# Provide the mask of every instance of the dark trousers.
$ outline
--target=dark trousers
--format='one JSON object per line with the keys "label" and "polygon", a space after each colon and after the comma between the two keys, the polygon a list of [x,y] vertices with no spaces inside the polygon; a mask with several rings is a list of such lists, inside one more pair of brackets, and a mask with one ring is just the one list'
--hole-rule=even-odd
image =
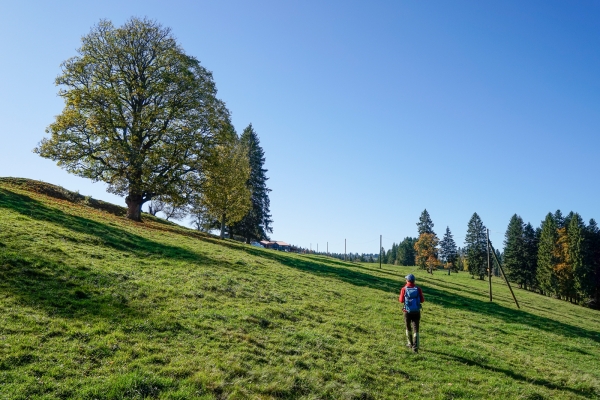
{"label": "dark trousers", "polygon": [[406,326],[406,330],[411,331],[414,333],[418,333],[419,332],[419,328],[420,318],[421,317],[420,312],[411,312],[413,313],[404,312],[404,318]]}

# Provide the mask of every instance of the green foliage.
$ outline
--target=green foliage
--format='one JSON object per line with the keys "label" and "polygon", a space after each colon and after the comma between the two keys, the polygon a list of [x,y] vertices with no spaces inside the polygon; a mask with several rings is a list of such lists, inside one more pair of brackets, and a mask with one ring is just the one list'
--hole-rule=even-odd
{"label": "green foliage", "polygon": [[527,287],[527,274],[525,257],[524,230],[524,223],[521,217],[514,213],[510,220],[505,234],[504,247],[503,265],[509,280],[518,283],[520,287]]}
{"label": "green foliage", "polygon": [[171,204],[185,203],[185,195],[197,187],[201,180],[206,152],[220,140],[222,126],[229,120],[229,114],[223,102],[216,98],[216,90],[211,73],[201,66],[198,60],[184,53],[168,29],[155,22],[144,19],[132,18],[118,29],[104,19],[82,38],[82,45],[78,50],[79,55],[63,62],[61,75],[57,77],[56,84],[62,87],[59,92],[65,103],[65,109],[47,129],[51,138],[44,138],[34,151],[43,157],[51,159],[69,172],[79,176],[107,183],[109,192],[127,197],[129,219],[140,220],[141,205],[157,196],[165,196]]}
{"label": "green foliage", "polygon": [[523,236],[525,274],[524,279],[524,288],[538,288],[537,277],[537,263],[539,235],[530,223],[527,223],[523,229]]}
{"label": "green foliage", "polygon": [[246,243],[250,243],[251,240],[261,240],[268,239],[268,233],[272,233],[272,221],[270,213],[270,206],[269,193],[271,190],[266,185],[267,178],[266,175],[267,170],[264,167],[265,158],[263,149],[261,148],[259,139],[251,124],[243,130],[240,140],[248,152],[250,170],[250,174],[247,185],[251,192],[251,200],[252,206],[245,216],[233,226],[233,231],[246,239]]}
{"label": "green foliage", "polygon": [[447,227],[444,237],[440,243],[440,256],[441,260],[445,262],[454,270],[456,270],[456,261],[458,256],[457,247],[456,245],[449,227]]}
{"label": "green foliage", "polygon": [[549,294],[558,294],[558,280],[554,268],[558,261],[556,257],[556,250],[558,238],[557,225],[554,214],[549,213],[542,223],[541,227],[538,251],[538,258],[537,279],[541,290]]}
{"label": "green foliage", "polygon": [[594,270],[592,261],[589,256],[590,254],[590,244],[588,240],[588,235],[586,235],[586,227],[580,215],[576,213],[570,219],[568,227],[569,261],[572,265],[573,277],[573,286],[578,295],[584,298],[589,298],[593,295],[594,287],[594,279],[593,281]]}
{"label": "green foliage", "polygon": [[422,213],[417,224],[419,237],[423,233],[431,234],[435,234],[433,230],[434,225],[427,210],[425,209]]}
{"label": "green foliage", "polygon": [[466,258],[468,263],[469,273],[473,276],[478,276],[482,281],[486,275],[487,261],[487,240],[486,229],[477,213],[474,213],[469,221],[465,241]]}
{"label": "green foliage", "polygon": [[[494,303],[487,300],[487,284],[460,274],[431,276],[409,267],[346,263],[333,258],[275,252],[215,238],[148,216],[142,226],[97,208],[28,191],[0,180],[0,397],[14,400],[37,399],[274,399],[396,399],[406,395],[412,398],[588,399],[600,397],[600,324],[595,311],[521,290],[516,293],[523,308],[517,311],[502,280],[494,278]],[[405,350],[398,294],[407,273],[413,272],[426,297],[421,328],[421,352],[416,355]]]}
{"label": "green foliage", "polygon": [[411,266],[416,265],[415,258],[415,251],[414,246],[417,240],[416,238],[407,237],[398,245],[397,256],[397,261],[398,265],[407,266]]}
{"label": "green foliage", "polygon": [[210,163],[206,170],[206,176],[202,190],[195,202],[195,208],[205,207],[208,214],[221,221],[221,238],[224,238],[225,225],[231,225],[241,220],[251,207],[251,192],[247,185],[250,174],[250,168],[246,148],[240,140],[234,137],[230,143],[217,146],[211,158]]}

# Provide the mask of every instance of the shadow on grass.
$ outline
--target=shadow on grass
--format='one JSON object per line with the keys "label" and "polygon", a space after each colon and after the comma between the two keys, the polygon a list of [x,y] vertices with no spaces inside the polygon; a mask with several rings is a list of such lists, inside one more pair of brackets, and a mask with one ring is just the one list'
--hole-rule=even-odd
{"label": "shadow on grass", "polygon": [[[462,309],[500,319],[507,323],[517,323],[529,326],[544,331],[559,334],[569,338],[576,337],[589,339],[600,344],[600,336],[598,332],[570,325],[548,318],[532,314],[522,310],[506,307],[499,304],[470,298],[455,293],[451,293],[423,284],[422,286],[427,301],[447,308]],[[321,264],[292,255],[263,249],[240,246],[226,242],[221,242],[222,245],[233,247],[259,257],[269,258],[289,267],[321,276],[327,277],[358,286],[367,287],[391,293],[398,294],[404,282],[383,277],[379,277],[358,271]]]}
{"label": "shadow on grass", "polygon": [[[52,313],[67,317],[77,317],[83,315],[93,315],[111,318],[124,313],[131,316],[137,315],[137,311],[133,310],[128,306],[126,297],[121,293],[108,293],[97,288],[118,288],[126,277],[99,273],[88,268],[68,265],[51,254],[25,254],[10,252],[4,244],[0,248],[0,289],[12,292],[27,304],[36,307],[42,307]],[[40,202],[29,197],[0,188],[0,208],[10,209],[30,218],[51,223],[75,232],[91,236],[97,241],[97,245],[132,254],[139,258],[173,259],[206,266],[217,264],[215,260],[188,250],[155,242],[110,225],[66,213],[58,209],[47,206]]]}
{"label": "shadow on grass", "polygon": [[66,213],[56,208],[49,207],[38,201],[24,195],[18,194],[5,189],[0,189],[0,208],[10,209],[30,218],[55,224],[79,233],[95,236],[98,240],[98,245],[106,246],[119,251],[131,253],[141,258],[152,256],[162,257],[196,263],[209,264],[215,261],[188,250],[155,242],[113,226]]}
{"label": "shadow on grass", "polygon": [[62,263],[38,256],[24,256],[11,252],[2,252],[0,256],[0,292],[5,291],[10,292],[22,301],[25,305],[36,308],[40,307],[49,313],[67,318],[76,318],[89,315],[111,318],[127,316],[140,317],[140,313],[130,308],[127,303],[127,299],[120,293],[102,293],[96,290],[95,286],[114,287],[119,287],[119,277],[95,273],[87,268],[73,268]]}
{"label": "shadow on grass", "polygon": [[589,387],[584,389],[576,389],[566,386],[556,384],[544,379],[528,377],[510,370],[489,365],[464,357],[437,351],[428,350],[429,353],[437,354],[447,360],[484,369],[496,373],[501,373],[512,379],[526,383],[544,387],[551,390],[568,391],[575,394],[589,398],[592,398],[599,395],[593,387]]}

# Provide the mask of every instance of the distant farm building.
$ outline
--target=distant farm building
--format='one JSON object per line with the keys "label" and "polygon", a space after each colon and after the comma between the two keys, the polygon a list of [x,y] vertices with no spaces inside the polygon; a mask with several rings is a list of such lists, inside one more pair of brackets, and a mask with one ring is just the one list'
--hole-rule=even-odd
{"label": "distant farm building", "polygon": [[285,242],[281,241],[266,241],[264,240],[259,243],[263,246],[263,247],[276,250],[289,252],[291,249],[291,245]]}

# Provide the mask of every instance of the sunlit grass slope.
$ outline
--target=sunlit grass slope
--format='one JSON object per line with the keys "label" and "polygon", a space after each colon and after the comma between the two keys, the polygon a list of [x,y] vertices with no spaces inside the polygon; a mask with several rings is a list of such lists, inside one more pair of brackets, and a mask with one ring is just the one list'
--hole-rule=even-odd
{"label": "sunlit grass slope", "polygon": [[[288,254],[255,248],[231,241],[221,241],[147,216],[144,223],[133,223],[117,215],[120,209],[79,196],[71,196],[38,182],[0,179],[0,399],[127,399],[134,398],[187,399],[370,399],[427,398],[578,399],[600,397],[600,313],[523,291],[516,290],[522,309],[517,311],[505,286],[494,280],[495,302],[488,302],[487,283],[471,279],[464,273],[427,275],[413,268],[350,264],[327,258]],[[407,352],[397,295],[408,271],[415,273],[426,297],[423,314],[421,352],[417,355]]]}

